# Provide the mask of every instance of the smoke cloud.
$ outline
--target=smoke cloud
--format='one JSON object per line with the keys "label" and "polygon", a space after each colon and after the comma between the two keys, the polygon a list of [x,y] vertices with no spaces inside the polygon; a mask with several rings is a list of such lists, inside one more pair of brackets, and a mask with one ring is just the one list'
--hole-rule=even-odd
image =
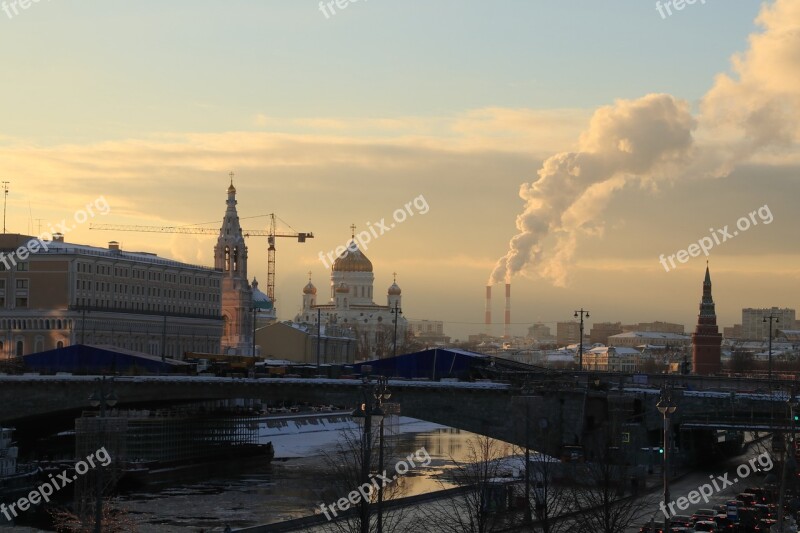
{"label": "smoke cloud", "polygon": [[695,119],[687,102],[665,94],[651,94],[635,100],[620,100],[595,112],[586,131],[581,135],[578,151],[554,155],[544,162],[535,181],[521,184],[519,195],[525,207],[516,220],[517,234],[510,240],[508,252],[498,260],[488,283],[509,282],[512,276],[521,272],[536,274],[559,286],[566,286],[569,268],[574,264],[579,235],[602,235],[603,227],[599,218],[614,193],[633,180],[648,182],[663,179],[682,179],[725,176],[739,163],[758,153],[786,149],[796,143],[800,134],[800,5],[796,0],[777,0],[763,7],[756,22],[763,30],[750,36],[748,50],[732,58],[732,74],[719,74],[700,104],[701,114]]}

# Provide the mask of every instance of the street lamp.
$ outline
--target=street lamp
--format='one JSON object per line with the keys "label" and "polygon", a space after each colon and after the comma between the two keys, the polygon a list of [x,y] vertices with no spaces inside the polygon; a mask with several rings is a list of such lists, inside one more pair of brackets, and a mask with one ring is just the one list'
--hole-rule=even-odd
{"label": "street lamp", "polygon": [[[378,379],[374,394],[376,405],[376,409],[383,413],[380,417],[379,450],[379,462],[378,471],[382,474],[384,467],[384,428],[385,414],[382,409],[383,402],[390,399],[391,393],[388,387],[388,378],[381,375]],[[382,524],[383,490],[383,482],[380,483],[378,491],[378,514],[377,529],[378,533],[383,533]]]}
{"label": "street lamp", "polygon": [[394,316],[394,330],[393,353],[393,357],[396,357],[397,353],[397,330],[398,316],[403,313],[396,301],[394,307],[390,311]]}
{"label": "street lamp", "polygon": [[773,329],[772,324],[774,320],[775,323],[779,323],[779,316],[776,316],[771,313],[767,316],[763,317],[762,323],[769,321],[769,334],[768,357],[768,379],[771,389],[772,383],[772,349]]}
{"label": "street lamp", "polygon": [[[365,364],[362,368],[362,394],[363,402],[353,411],[351,415],[358,424],[363,426],[361,478],[363,484],[369,485],[372,423],[373,419],[382,426],[384,413],[377,401],[378,393],[368,377],[372,367]],[[360,508],[360,533],[369,533],[369,522],[370,518],[369,503],[366,497],[363,497]],[[381,450],[381,463],[382,461],[382,448]]]}
{"label": "street lamp", "polygon": [[792,456],[789,456],[788,446],[784,445],[783,465],[781,475],[779,490],[778,515],[778,531],[783,533],[784,529],[785,510],[784,509],[785,497],[786,477],[788,464],[790,460],[794,463],[796,469],[796,460],[795,425],[796,411],[798,404],[795,400],[797,391],[795,383],[792,387],[787,403],[789,409],[790,427],[790,439]]}
{"label": "street lamp", "polygon": [[[662,389],[660,398],[656,406],[658,410],[663,416],[663,438],[664,442],[663,464],[664,504],[666,509],[670,502],[669,483],[669,470],[670,444],[669,440],[670,416],[675,413],[677,406],[673,401],[670,392],[664,387]],[[669,518],[665,516],[663,532],[669,531]]]}
{"label": "street lamp", "polygon": [[589,311],[582,308],[579,310],[575,311],[574,316],[576,318],[580,317],[580,327],[579,350],[579,370],[583,370],[583,347],[584,325],[584,316],[589,319]]}
{"label": "street lamp", "polygon": [[[97,380],[99,388],[94,391],[88,399],[91,406],[96,408],[100,408],[100,441],[105,437],[106,407],[112,408],[117,404],[118,399],[113,389],[107,392],[105,375]],[[96,468],[95,509],[95,516],[94,533],[102,533],[102,503],[103,483],[102,468]]]}

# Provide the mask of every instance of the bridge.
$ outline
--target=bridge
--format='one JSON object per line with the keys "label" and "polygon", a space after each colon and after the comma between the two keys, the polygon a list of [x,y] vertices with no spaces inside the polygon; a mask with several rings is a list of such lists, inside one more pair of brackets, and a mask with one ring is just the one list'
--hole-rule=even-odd
{"label": "bridge", "polygon": [[[633,376],[563,373],[556,375],[549,372],[545,375],[516,376],[513,383],[390,380],[391,400],[400,404],[402,415],[429,421],[522,445],[528,440],[532,448],[557,455],[564,445],[592,446],[599,442],[624,446],[634,450],[652,446],[659,442],[663,420],[655,405],[659,398],[661,382],[669,381],[678,409],[671,419],[678,441],[684,438],[683,449],[700,448],[708,444],[697,436],[718,443],[724,431],[792,431],[787,404],[793,382],[773,383],[773,392],[750,392],[762,388],[764,380],[752,380],[659,375],[650,377],[648,386],[633,383]],[[111,385],[118,398],[120,408],[165,407],[177,404],[230,399],[254,399],[267,404],[302,403],[356,406],[364,389],[360,379],[269,378],[255,379],[190,376],[116,376]],[[24,375],[20,376],[0,376],[0,423],[25,427],[69,428],[81,411],[91,409],[88,398],[98,387],[98,376],[52,376]],[[707,385],[730,390],[692,390],[703,378]]]}

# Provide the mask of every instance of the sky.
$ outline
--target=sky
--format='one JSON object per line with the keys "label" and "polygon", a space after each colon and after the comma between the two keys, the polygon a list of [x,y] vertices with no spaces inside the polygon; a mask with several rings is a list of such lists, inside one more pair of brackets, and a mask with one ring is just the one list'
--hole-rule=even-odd
{"label": "sky", "polygon": [[[396,271],[406,318],[445,321],[445,332],[456,338],[483,331],[485,284],[512,281],[512,334],[524,334],[531,323],[570,320],[575,309],[590,309],[592,322],[672,321],[694,327],[708,252],[720,325],[739,323],[743,307],[799,307],[797,240],[800,156],[800,4],[791,0],[766,2],[701,0],[677,10],[672,3],[628,0],[551,2],[528,0],[485,1],[339,0],[342,8],[308,0],[121,2],[43,0],[24,4],[0,1],[0,43],[5,51],[0,76],[0,179],[8,182],[6,231],[37,235],[70,220],[66,241],[102,246],[117,239],[126,250],[143,250],[190,263],[212,265],[214,237],[89,230],[91,223],[219,227],[225,208],[225,194],[232,171],[245,229],[265,229],[268,213],[277,213],[283,229],[315,233],[305,244],[282,238],[277,242],[276,299],[281,320],[297,314],[309,270],[321,294],[328,295],[329,261],[319,260],[349,240],[351,223],[360,231],[375,230],[365,252],[374,264],[376,302],[381,303]],[[266,285],[266,239],[251,238],[249,272]],[[502,320],[502,289],[495,287],[494,321]]]}

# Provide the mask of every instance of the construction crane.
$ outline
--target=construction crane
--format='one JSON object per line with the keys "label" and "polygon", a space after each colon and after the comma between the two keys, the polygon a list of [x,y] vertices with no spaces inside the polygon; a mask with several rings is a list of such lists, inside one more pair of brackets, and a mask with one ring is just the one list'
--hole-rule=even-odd
{"label": "construction crane", "polygon": [[[267,294],[271,301],[275,302],[274,292],[275,288],[275,266],[276,262],[275,253],[276,249],[275,244],[275,238],[295,238],[301,243],[314,236],[312,232],[277,232],[277,216],[273,213],[259,216],[270,216],[269,230],[242,230],[242,234],[245,238],[252,237],[268,237],[268,267]],[[98,230],[159,233],[168,234],[185,234],[218,235],[220,230],[211,228],[205,228],[194,226],[154,226],[102,224],[90,223],[90,230]],[[258,218],[256,217],[244,217],[248,218]]]}

